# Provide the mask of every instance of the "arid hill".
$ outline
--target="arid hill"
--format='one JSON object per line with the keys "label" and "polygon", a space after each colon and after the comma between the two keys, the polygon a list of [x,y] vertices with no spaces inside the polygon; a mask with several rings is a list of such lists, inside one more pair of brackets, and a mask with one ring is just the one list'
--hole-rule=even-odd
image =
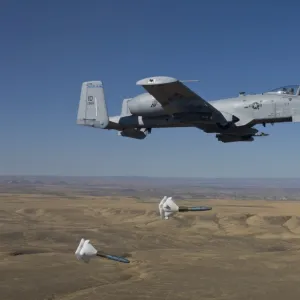
{"label": "arid hill", "polygon": [[[0,198],[0,255],[1,261],[0,284],[1,300],[32,300],[59,299],[64,300],[133,299],[214,299],[231,300],[254,299],[269,300],[296,299],[300,297],[299,277],[300,269],[299,259],[300,239],[300,203],[292,202],[213,200],[198,200],[199,204],[213,206],[213,211],[177,215],[168,221],[159,219],[157,203],[141,203],[126,197],[113,200],[108,197],[84,197],[76,199],[69,199],[42,195],[2,194]],[[82,237],[90,239],[95,247],[110,253],[129,257],[131,264],[124,264],[96,258],[88,264],[78,261],[73,253]],[[195,199],[190,203],[186,201],[177,201],[178,204],[195,205]]]}

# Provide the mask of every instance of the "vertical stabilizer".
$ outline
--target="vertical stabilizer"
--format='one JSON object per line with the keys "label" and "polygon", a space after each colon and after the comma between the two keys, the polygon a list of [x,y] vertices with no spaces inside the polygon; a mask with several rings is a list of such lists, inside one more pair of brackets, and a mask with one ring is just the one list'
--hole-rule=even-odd
{"label": "vertical stabilizer", "polygon": [[103,85],[101,81],[90,81],[88,82],[84,82],[82,83],[80,100],[79,105],[77,119],[77,124],[79,125],[90,126],[104,129],[108,126],[109,120],[105,99]]}
{"label": "vertical stabilizer", "polygon": [[131,115],[130,111],[128,107],[128,101],[132,99],[133,98],[125,98],[122,103],[121,117],[122,116],[127,116]]}

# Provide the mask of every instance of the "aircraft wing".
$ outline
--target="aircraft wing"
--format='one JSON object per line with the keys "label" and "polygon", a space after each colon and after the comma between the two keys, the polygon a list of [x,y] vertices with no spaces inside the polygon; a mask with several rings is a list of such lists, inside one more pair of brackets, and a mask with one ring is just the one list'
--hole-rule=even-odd
{"label": "aircraft wing", "polygon": [[152,77],[146,78],[139,80],[136,84],[141,86],[150,94],[160,103],[167,113],[171,114],[189,112],[202,112],[213,113],[216,117],[220,116],[222,121],[224,118],[222,114],[215,108],[200,96],[191,90],[185,85],[180,81],[171,77],[160,76],[156,77]]}

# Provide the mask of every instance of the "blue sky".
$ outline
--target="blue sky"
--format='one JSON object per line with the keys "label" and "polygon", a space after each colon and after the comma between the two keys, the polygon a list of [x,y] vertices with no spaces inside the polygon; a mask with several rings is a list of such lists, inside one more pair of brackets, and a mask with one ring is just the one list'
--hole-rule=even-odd
{"label": "blue sky", "polygon": [[0,120],[1,136],[0,159],[0,174],[102,175],[125,175],[211,177],[300,177],[300,124],[285,124],[269,126],[264,130],[271,135],[265,138],[258,138],[254,143],[240,143],[224,144],[217,141],[213,134],[209,135],[195,129],[155,129],[147,139],[140,141],[119,137],[116,132],[81,127],[75,124],[81,84],[84,80],[103,80],[109,115],[120,114],[122,98],[134,96],[144,91],[134,83],[141,78],[158,75],[172,76],[181,79],[199,79],[201,83],[195,83],[188,85],[208,100],[230,97],[241,91],[258,93],[284,85],[300,83],[299,58],[300,54],[299,27],[300,2],[268,0],[260,1],[221,0],[197,1],[146,0],[50,1],[7,1],[0,1],[0,28],[1,36],[0,61],[1,103]]}

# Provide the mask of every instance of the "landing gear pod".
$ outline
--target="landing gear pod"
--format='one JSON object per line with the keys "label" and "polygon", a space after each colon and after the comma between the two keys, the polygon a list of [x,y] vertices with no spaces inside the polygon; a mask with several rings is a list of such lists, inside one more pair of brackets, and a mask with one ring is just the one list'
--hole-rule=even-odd
{"label": "landing gear pod", "polygon": [[197,211],[205,211],[213,209],[210,207],[205,206],[191,207],[179,206],[173,201],[172,197],[170,197],[164,196],[162,200],[160,201],[159,206],[159,210],[161,219],[169,219],[170,216],[173,215],[178,212]]}
{"label": "landing gear pod", "polygon": [[96,257],[100,257],[120,262],[125,263],[129,263],[130,261],[123,257],[112,255],[107,254],[99,251],[95,249],[95,248],[90,242],[90,240],[86,240],[82,238],[75,252],[75,256],[76,256],[78,260],[82,260],[83,262],[88,263],[91,259]]}

